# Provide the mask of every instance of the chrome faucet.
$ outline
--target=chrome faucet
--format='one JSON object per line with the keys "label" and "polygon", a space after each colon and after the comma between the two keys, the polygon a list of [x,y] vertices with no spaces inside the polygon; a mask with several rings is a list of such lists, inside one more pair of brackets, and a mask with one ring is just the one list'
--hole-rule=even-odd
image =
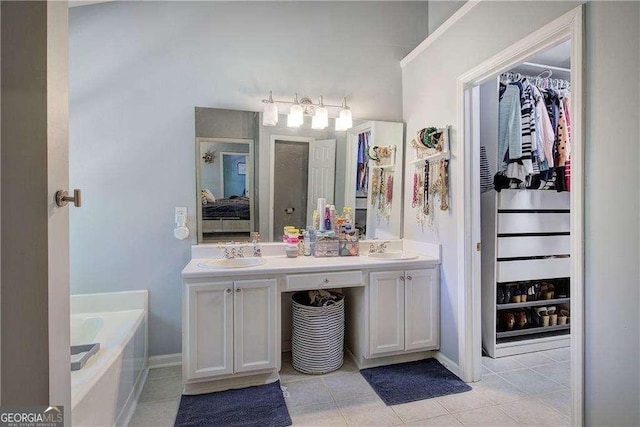
{"label": "chrome faucet", "polygon": [[226,247],[218,247],[219,249],[223,249],[223,253],[222,257],[223,259],[227,259],[244,258],[243,248],[241,247],[231,247],[224,246]]}
{"label": "chrome faucet", "polygon": [[387,247],[388,241],[384,241],[377,244],[375,242],[370,244],[369,251],[369,253],[384,253]]}

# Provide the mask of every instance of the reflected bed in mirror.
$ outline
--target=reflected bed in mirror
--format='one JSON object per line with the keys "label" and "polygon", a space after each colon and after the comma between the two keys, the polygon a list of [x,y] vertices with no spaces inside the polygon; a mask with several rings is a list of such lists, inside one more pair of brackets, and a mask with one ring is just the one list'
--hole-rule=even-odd
{"label": "reflected bed in mirror", "polygon": [[[342,212],[345,205],[354,208],[362,238],[396,239],[401,237],[403,165],[403,123],[354,120],[354,127],[347,131],[335,131],[332,125],[322,130],[311,129],[311,117],[305,117],[303,125],[298,128],[287,128],[285,115],[280,115],[277,126],[263,126],[259,113],[196,107],[197,192],[199,202],[198,243],[249,241],[251,232],[258,231],[264,242],[281,240],[283,225],[291,225],[303,229],[309,225],[319,197],[327,199],[327,203],[336,205],[336,212]],[[225,193],[222,157],[227,154],[246,155],[245,166],[236,167],[236,171],[245,171],[244,187]],[[363,154],[363,134],[367,135],[366,148],[393,147],[393,157],[388,160],[392,163],[380,169],[380,164]],[[393,195],[393,201],[385,205],[372,182],[380,182],[380,178],[392,183],[388,195]],[[202,191],[208,189],[213,193],[213,200],[225,199],[226,207],[220,206],[223,213],[203,203]],[[242,201],[249,201],[249,219],[234,210]],[[203,159],[209,150],[215,151],[214,167]],[[234,158],[230,163],[241,164],[243,158]],[[243,142],[249,151],[238,151]],[[229,149],[228,144],[235,144],[235,150]]]}
{"label": "reflected bed in mirror", "polygon": [[253,140],[245,139],[213,138],[197,138],[198,165],[197,190],[199,206],[199,242],[247,241],[253,229],[252,223],[253,201]]}

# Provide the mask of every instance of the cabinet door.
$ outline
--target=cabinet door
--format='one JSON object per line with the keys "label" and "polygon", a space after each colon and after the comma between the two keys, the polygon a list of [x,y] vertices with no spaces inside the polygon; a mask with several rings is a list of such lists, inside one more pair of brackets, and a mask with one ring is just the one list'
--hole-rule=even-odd
{"label": "cabinet door", "polygon": [[405,324],[405,350],[426,349],[435,349],[439,347],[439,280],[438,269],[431,269],[411,270],[405,272],[405,307],[406,311]]}
{"label": "cabinet door", "polygon": [[272,368],[276,367],[276,305],[277,283],[275,279],[236,281],[235,286],[234,322],[235,328],[234,334],[235,342],[234,371],[237,373]]}
{"label": "cabinet door", "polygon": [[183,332],[187,335],[187,366],[188,377],[192,379],[233,373],[233,283],[229,281],[214,283],[188,285],[187,300],[187,331]]}
{"label": "cabinet door", "polygon": [[374,272],[370,274],[369,290],[370,294],[370,311],[369,352],[370,356],[404,350],[404,319],[405,315],[404,276],[402,271],[394,272]]}

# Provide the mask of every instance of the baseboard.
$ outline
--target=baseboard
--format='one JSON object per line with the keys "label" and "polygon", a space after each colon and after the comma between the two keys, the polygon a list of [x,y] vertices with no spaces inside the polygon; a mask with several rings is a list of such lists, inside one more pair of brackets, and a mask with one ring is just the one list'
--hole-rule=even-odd
{"label": "baseboard", "polygon": [[434,358],[439,361],[442,365],[457,376],[460,377],[460,372],[459,365],[451,360],[441,352],[437,351],[434,355]]}
{"label": "baseboard", "polygon": [[148,362],[148,366],[151,370],[151,368],[157,368],[164,367],[177,366],[182,364],[182,353],[175,353],[173,354],[169,354],[153,356],[150,356]]}

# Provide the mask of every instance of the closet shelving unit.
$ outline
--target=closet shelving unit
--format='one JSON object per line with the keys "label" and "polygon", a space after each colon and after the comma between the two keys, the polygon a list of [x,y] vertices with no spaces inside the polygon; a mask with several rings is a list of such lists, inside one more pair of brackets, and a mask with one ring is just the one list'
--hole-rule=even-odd
{"label": "closet shelving unit", "polygon": [[[569,192],[559,193],[553,190],[534,190],[506,189],[499,193],[492,191],[482,194],[481,200],[482,210],[482,329],[484,349],[492,358],[569,346],[570,342],[570,316],[567,325],[541,326],[528,325],[520,329],[507,329],[501,321],[502,313],[512,312],[539,307],[555,307],[557,314],[561,308],[569,309],[571,284],[567,280],[570,275],[570,211]],[[561,287],[556,287],[554,298],[514,303],[498,304],[498,287],[516,286],[522,283],[532,283],[553,282],[559,279],[567,281],[566,294],[557,295]]]}

